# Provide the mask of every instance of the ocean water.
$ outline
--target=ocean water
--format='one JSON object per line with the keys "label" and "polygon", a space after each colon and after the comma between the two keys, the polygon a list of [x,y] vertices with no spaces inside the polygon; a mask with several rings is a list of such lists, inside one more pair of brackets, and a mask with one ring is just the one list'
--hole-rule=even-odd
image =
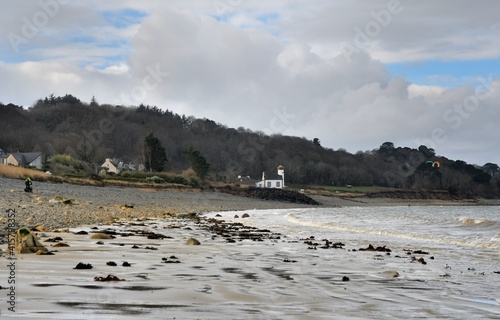
{"label": "ocean water", "polygon": [[[391,206],[387,207],[364,207],[312,208],[245,211],[250,215],[249,219],[235,219],[233,214],[242,214],[237,212],[223,213],[223,219],[242,222],[247,225],[282,233],[285,237],[277,254],[304,258],[304,247],[301,240],[314,237],[314,241],[321,244],[324,238],[332,242],[341,242],[345,244],[344,250],[310,250],[310,264],[295,268],[294,273],[302,277],[304,296],[311,295],[316,302],[324,295],[332,297],[331,304],[320,311],[309,306],[303,306],[312,316],[317,312],[318,318],[323,318],[329,307],[334,318],[343,319],[357,318],[362,319],[384,318],[391,319],[409,318],[430,319],[500,319],[500,206]],[[345,286],[345,291],[338,296],[337,286],[320,285],[320,291],[324,292],[318,295],[318,286],[308,287],[318,279],[332,279],[342,274],[348,275],[352,282]],[[376,252],[360,252],[359,248],[366,248],[369,244],[391,248],[391,254]],[[425,259],[425,265],[414,261],[412,257]],[[383,277],[395,273],[399,274],[398,278]],[[413,254],[417,249],[429,254]]]}
{"label": "ocean water", "polygon": [[253,223],[262,227],[267,226],[281,229],[290,234],[304,235],[313,232],[321,236],[341,235],[346,239],[362,241],[367,240],[379,240],[402,244],[416,244],[441,247],[446,248],[446,246],[482,249],[492,249],[492,253],[500,253],[500,207],[492,206],[420,206],[392,207],[355,207],[308,209],[278,210],[274,211],[268,210],[254,216]]}

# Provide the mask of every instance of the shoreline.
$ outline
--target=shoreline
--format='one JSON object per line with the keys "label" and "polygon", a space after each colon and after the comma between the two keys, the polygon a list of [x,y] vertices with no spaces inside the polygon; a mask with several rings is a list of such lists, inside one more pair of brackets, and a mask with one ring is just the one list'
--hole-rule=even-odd
{"label": "shoreline", "polygon": [[[18,226],[31,227],[39,226],[45,231],[61,228],[67,228],[93,224],[110,224],[117,220],[137,218],[167,218],[181,214],[266,209],[310,208],[323,207],[382,206],[455,206],[500,205],[500,199],[481,199],[475,202],[458,200],[414,199],[375,198],[365,196],[361,197],[346,197],[315,195],[309,196],[319,202],[320,206],[264,200],[233,195],[216,191],[186,191],[108,186],[106,187],[86,186],[62,183],[42,182],[34,182],[34,193],[25,193],[23,181],[15,179],[0,178],[0,208],[4,211],[8,209],[16,209],[17,222]],[[54,197],[61,197],[68,200],[67,204],[57,202]],[[5,211],[0,216],[0,223],[6,224]]]}

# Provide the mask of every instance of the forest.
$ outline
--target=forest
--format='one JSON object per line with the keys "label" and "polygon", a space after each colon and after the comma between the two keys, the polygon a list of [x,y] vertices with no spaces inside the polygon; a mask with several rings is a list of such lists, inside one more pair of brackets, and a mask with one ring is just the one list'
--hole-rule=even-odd
{"label": "forest", "polygon": [[69,94],[62,97],[50,96],[40,99],[27,109],[11,104],[0,104],[0,148],[7,152],[23,152],[42,151],[48,167],[52,155],[69,155],[80,161],[89,174],[97,170],[106,158],[115,158],[137,164],[144,163],[144,139],[151,135],[158,138],[166,152],[166,160],[162,167],[163,171],[179,173],[188,169],[192,163],[186,158],[186,151],[195,152],[206,159],[207,179],[214,181],[235,182],[239,175],[259,180],[263,171],[275,172],[278,165],[284,165],[287,185],[356,186],[380,186],[409,189],[446,190],[451,194],[478,195],[485,197],[500,197],[500,174],[498,165],[491,163],[478,166],[436,155],[435,150],[422,145],[417,148],[397,147],[391,142],[383,142],[372,150],[351,154],[342,149],[324,148],[319,140],[277,134],[269,135],[243,127],[231,128],[208,119],[199,119],[192,116],[180,115],[156,106],[142,105],[132,107],[98,103],[93,97],[89,104]]}

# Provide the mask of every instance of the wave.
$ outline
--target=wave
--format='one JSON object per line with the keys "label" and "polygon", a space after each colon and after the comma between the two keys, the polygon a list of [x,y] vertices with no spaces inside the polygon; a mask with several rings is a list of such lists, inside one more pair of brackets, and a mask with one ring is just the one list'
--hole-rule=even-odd
{"label": "wave", "polygon": [[495,242],[500,242],[500,234],[496,234],[496,235],[492,237],[490,241]]}
{"label": "wave", "polygon": [[[457,238],[452,236],[448,237],[444,236],[426,234],[424,235],[417,233],[383,229],[371,229],[358,226],[343,226],[328,222],[313,221],[299,218],[299,217],[293,214],[288,214],[285,216],[287,221],[293,224],[309,227],[325,229],[331,229],[341,231],[363,234],[379,235],[411,240],[458,245],[470,247],[480,247],[494,249],[500,249],[500,244],[498,243],[500,239],[500,235],[496,235],[489,241],[485,239],[482,240],[474,238]],[[479,224],[484,223],[491,225],[480,220]],[[498,222],[492,221],[492,223],[500,225]]]}
{"label": "wave", "polygon": [[464,217],[463,217],[459,219],[460,224],[464,226],[479,227],[500,227],[500,222],[487,219],[479,219]]}

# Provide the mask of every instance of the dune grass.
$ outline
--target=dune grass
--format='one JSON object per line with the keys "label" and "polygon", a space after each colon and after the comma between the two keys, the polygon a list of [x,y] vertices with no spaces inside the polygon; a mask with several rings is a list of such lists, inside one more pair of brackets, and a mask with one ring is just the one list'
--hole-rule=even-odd
{"label": "dune grass", "polygon": [[34,181],[45,182],[49,181],[54,182],[64,182],[79,185],[100,186],[104,186],[108,185],[112,186],[129,187],[139,187],[162,188],[185,189],[191,189],[192,186],[178,183],[163,183],[159,184],[151,183],[144,179],[138,179],[130,178],[130,180],[124,179],[117,179],[112,177],[108,177],[101,180],[95,180],[88,177],[72,175],[62,176],[44,174],[46,173],[38,170],[8,165],[0,164],[0,177],[14,179],[19,179],[24,180],[29,176]]}
{"label": "dune grass", "polygon": [[52,180],[52,176],[44,173],[44,172],[37,170],[3,164],[0,164],[0,177],[16,179],[21,179],[23,180],[29,177],[33,180],[40,181],[48,181]]}

